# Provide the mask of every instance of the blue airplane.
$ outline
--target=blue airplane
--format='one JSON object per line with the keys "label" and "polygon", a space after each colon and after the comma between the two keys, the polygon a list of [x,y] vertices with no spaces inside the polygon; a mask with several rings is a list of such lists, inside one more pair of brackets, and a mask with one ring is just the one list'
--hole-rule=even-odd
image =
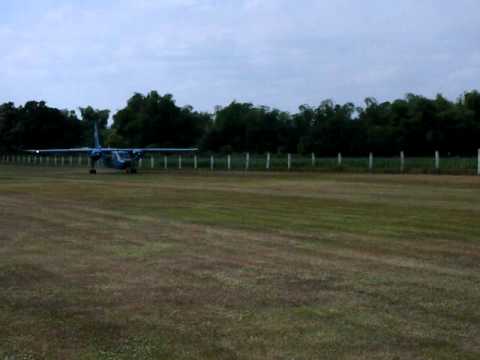
{"label": "blue airplane", "polygon": [[139,160],[144,158],[146,153],[188,153],[198,151],[198,148],[103,148],[100,143],[97,123],[95,121],[94,126],[94,136],[95,148],[90,148],[86,147],[82,148],[61,149],[27,150],[25,151],[39,155],[58,154],[75,154],[87,153],[90,159],[90,174],[96,174],[96,164],[101,158],[106,167],[123,170],[128,174],[136,174],[138,170],[136,166]]}

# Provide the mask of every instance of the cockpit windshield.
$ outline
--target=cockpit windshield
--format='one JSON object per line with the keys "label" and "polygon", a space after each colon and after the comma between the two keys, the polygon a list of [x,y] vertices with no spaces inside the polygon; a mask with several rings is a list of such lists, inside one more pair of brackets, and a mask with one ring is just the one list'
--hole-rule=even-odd
{"label": "cockpit windshield", "polygon": [[130,160],[130,156],[128,151],[117,151],[116,154],[118,159],[121,160]]}

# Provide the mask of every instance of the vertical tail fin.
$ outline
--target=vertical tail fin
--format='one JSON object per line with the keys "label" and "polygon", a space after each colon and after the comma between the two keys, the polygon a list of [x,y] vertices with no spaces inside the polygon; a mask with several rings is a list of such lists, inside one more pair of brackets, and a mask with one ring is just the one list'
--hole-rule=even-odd
{"label": "vertical tail fin", "polygon": [[99,137],[97,121],[94,121],[94,136],[95,148],[101,148]]}

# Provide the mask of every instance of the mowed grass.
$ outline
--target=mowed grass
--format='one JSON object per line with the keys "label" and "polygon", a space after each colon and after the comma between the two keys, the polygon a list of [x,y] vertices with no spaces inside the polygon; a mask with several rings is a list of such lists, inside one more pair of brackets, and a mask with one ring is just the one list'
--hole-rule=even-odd
{"label": "mowed grass", "polygon": [[273,173],[147,172],[134,176],[106,171],[90,177],[84,169],[59,169],[0,166],[0,359],[423,359],[480,359],[480,177]]}

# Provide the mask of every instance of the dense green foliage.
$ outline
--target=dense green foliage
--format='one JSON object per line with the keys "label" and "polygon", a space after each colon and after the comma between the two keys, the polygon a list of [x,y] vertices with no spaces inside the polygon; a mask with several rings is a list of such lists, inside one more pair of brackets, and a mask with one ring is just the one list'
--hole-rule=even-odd
{"label": "dense green foliage", "polygon": [[47,106],[45,102],[30,101],[23,106],[15,107],[14,103],[7,103],[0,105],[0,151],[6,152],[32,148],[63,148],[77,146],[93,146],[93,121],[97,121],[99,128],[103,134],[106,130],[109,114],[109,110],[96,110],[90,107],[79,109],[83,120],[79,119],[74,111],[61,110]]}
{"label": "dense green foliage", "polygon": [[112,127],[113,133],[110,139],[111,145],[117,145],[151,147],[159,147],[190,146],[198,143],[204,132],[210,120],[210,115],[196,112],[189,105],[182,108],[176,106],[172,95],[168,94],[164,96],[160,96],[157,92],[153,91],[146,96],[138,93],[129,99],[126,107],[118,112],[114,115],[114,122]]}
{"label": "dense green foliage", "polygon": [[48,107],[44,102],[30,102],[16,108],[11,102],[0,105],[0,151],[13,151],[26,148],[62,147],[84,145],[92,145],[92,123],[95,119],[99,124],[106,146],[169,147],[200,146],[204,151],[231,152],[315,153],[327,156],[340,152],[353,156],[373,152],[378,155],[390,156],[404,150],[410,155],[427,155],[436,150],[453,155],[473,154],[480,145],[480,93],[476,91],[467,92],[456,101],[450,101],[439,94],[435,99],[409,94],[403,99],[380,103],[372,98],[366,98],[364,106],[358,107],[351,103],[340,105],[328,99],[316,107],[302,105],[296,113],[292,114],[275,109],[246,103],[233,102],[225,107],[217,107],[213,114],[197,112],[190,106],[178,107],[170,93],[163,96],[154,91],[146,95],[136,93],[128,101],[125,107],[114,114],[112,128],[107,128],[109,110],[96,110],[90,107],[80,109],[81,121],[75,112]]}
{"label": "dense green foliage", "polygon": [[23,106],[15,107],[13,103],[7,103],[0,105],[0,150],[13,150],[20,147],[30,148],[33,147],[63,147],[75,145],[80,145],[82,138],[78,136],[82,133],[82,127],[74,112],[66,111],[61,111],[57,109],[48,107],[44,102],[38,102],[30,101]]}

